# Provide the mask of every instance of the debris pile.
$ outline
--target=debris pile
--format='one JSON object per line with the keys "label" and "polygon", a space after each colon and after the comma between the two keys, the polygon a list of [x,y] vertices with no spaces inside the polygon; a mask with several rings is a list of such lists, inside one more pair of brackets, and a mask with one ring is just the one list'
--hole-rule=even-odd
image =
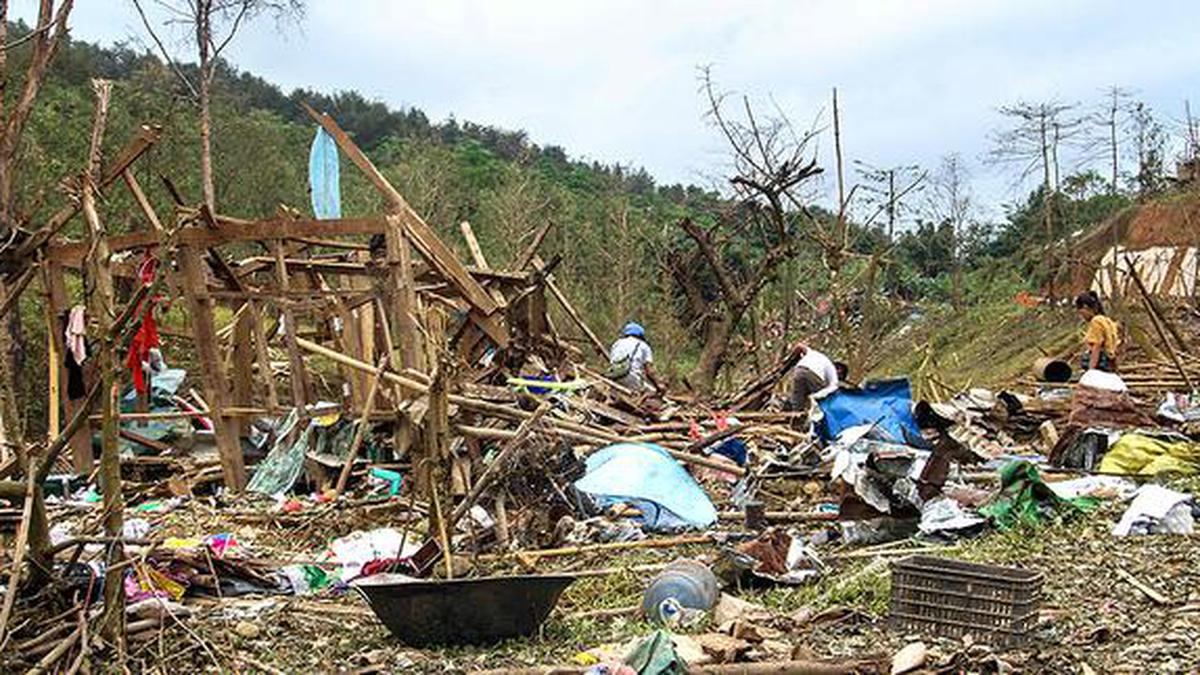
{"label": "debris pile", "polygon": [[[98,653],[154,663],[166,633],[190,641],[197,658],[274,672],[241,647],[265,639],[263,617],[302,615],[313,606],[365,625],[384,625],[406,647],[495,641],[535,633],[545,621],[566,621],[554,606],[584,580],[632,576],[640,601],[630,606],[575,607],[584,618],[637,617],[660,627],[625,641],[576,653],[576,672],[681,672],[690,665],[716,672],[902,672],[1002,662],[999,650],[1039,638],[1033,609],[1010,638],[985,645],[914,642],[841,654],[812,652],[812,637],[882,621],[834,601],[904,558],[963,571],[925,553],[952,556],[987,532],[1028,530],[1111,511],[1107,502],[1132,501],[1110,529],[1115,536],[1192,533],[1200,512],[1192,495],[1138,480],[1200,473],[1195,394],[1151,364],[1128,363],[1129,378],[1089,371],[1080,382],[1028,382],[997,393],[978,386],[935,401],[915,400],[907,378],[844,385],[805,411],[784,411],[785,391],[806,348],[800,345],[739,390],[715,402],[634,389],[586,362],[608,364],[609,351],[565,297],[539,250],[550,225],[533,232],[523,251],[503,269],[489,264],[466,222],[460,228],[472,264],[465,265],[328,115],[307,109],[323,135],[364,173],[389,206],[384,216],[307,218],[286,207],[269,220],[243,220],[192,206],[165,180],[178,205],[170,219],[155,213],[130,169],[160,135],[150,126],[84,185],[103,192],[122,179],[140,208],[145,229],[109,236],[83,193],[40,231],[26,233],[0,265],[16,294],[35,273],[44,280],[50,326],[50,442],[32,447],[0,446],[0,531],[6,533],[0,618],[0,670],[73,671]],[[827,583],[803,609],[785,614],[748,599],[786,587],[793,596]],[[230,655],[191,627],[212,620],[232,627],[238,641]],[[1199,372],[1188,345],[1169,345],[1180,383]],[[85,241],[67,241],[60,231],[81,210],[90,225]],[[1038,582],[1050,570],[988,570]],[[392,668],[402,659],[363,657],[367,667]],[[172,307],[186,308],[186,334]],[[76,303],[77,289],[101,289]],[[1134,578],[1141,594],[1160,593]]]}

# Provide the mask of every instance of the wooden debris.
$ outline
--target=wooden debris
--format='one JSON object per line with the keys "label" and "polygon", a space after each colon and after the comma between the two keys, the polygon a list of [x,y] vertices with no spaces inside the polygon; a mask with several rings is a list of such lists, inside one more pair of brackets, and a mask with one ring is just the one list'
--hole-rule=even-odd
{"label": "wooden debris", "polygon": [[1118,576],[1119,576],[1155,603],[1161,605],[1169,605],[1173,604],[1170,598],[1141,581],[1123,568],[1117,567],[1115,570]]}

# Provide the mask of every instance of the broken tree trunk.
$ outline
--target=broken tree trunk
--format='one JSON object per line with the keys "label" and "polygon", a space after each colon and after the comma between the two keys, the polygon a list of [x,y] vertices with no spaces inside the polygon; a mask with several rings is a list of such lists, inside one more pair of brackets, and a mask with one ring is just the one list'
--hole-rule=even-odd
{"label": "broken tree trunk", "polygon": [[[97,335],[104,336],[96,358],[102,397],[102,416],[100,484],[103,494],[105,536],[115,539],[106,549],[105,564],[111,570],[124,559],[123,547],[119,539],[123,532],[123,505],[118,438],[117,406],[120,390],[114,376],[118,343],[113,336],[113,322],[116,313],[110,255],[105,229],[96,210],[95,193],[100,163],[101,141],[106,123],[111,82],[93,79],[92,84],[97,100],[95,118],[92,133],[89,167],[82,181],[81,206],[88,228],[88,239],[91,252],[87,266],[90,294],[88,298],[89,311],[97,326]],[[101,634],[123,653],[125,618],[125,594],[122,574],[107,574],[104,583],[104,610],[101,620]]]}

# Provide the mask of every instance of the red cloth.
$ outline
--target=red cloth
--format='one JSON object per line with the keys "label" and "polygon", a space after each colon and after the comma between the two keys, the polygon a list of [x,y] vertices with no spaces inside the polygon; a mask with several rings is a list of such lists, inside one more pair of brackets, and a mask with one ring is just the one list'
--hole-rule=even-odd
{"label": "red cloth", "polygon": [[132,339],[129,351],[126,360],[126,365],[132,372],[132,376],[135,389],[138,393],[147,393],[149,387],[143,372],[142,363],[149,360],[149,350],[160,346],[160,339],[153,313],[154,303],[150,301],[145,312],[139,329]]}

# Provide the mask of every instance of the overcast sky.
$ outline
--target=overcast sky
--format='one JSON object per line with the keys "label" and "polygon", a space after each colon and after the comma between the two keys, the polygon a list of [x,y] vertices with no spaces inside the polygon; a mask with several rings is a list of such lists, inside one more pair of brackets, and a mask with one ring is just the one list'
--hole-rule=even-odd
{"label": "overcast sky", "polygon": [[[980,163],[990,132],[1000,124],[995,107],[1019,99],[1094,103],[1105,86],[1117,84],[1134,89],[1164,117],[1181,118],[1186,96],[1200,104],[1200,1],[987,0],[597,1],[410,2],[403,0],[310,0],[302,25],[281,31],[268,19],[250,27],[226,53],[233,63],[289,90],[300,86],[325,90],[352,89],[394,105],[419,107],[433,119],[455,118],[526,131],[536,143],[561,145],[575,157],[646,167],[661,182],[695,182],[720,172],[722,144],[702,119],[703,101],[697,90],[697,66],[711,63],[721,86],[763,101],[770,95],[796,121],[806,125],[823,110],[828,117],[830,87],[839,87],[846,157],[881,165],[908,163],[934,165],[944,152],[959,152],[970,162],[980,197],[993,204],[1013,198],[1010,179]],[[75,38],[106,43],[144,36],[130,0],[77,0],[71,23]],[[29,18],[36,4],[33,0],[14,0],[11,15]],[[821,159],[829,167],[833,156],[825,141]]]}

